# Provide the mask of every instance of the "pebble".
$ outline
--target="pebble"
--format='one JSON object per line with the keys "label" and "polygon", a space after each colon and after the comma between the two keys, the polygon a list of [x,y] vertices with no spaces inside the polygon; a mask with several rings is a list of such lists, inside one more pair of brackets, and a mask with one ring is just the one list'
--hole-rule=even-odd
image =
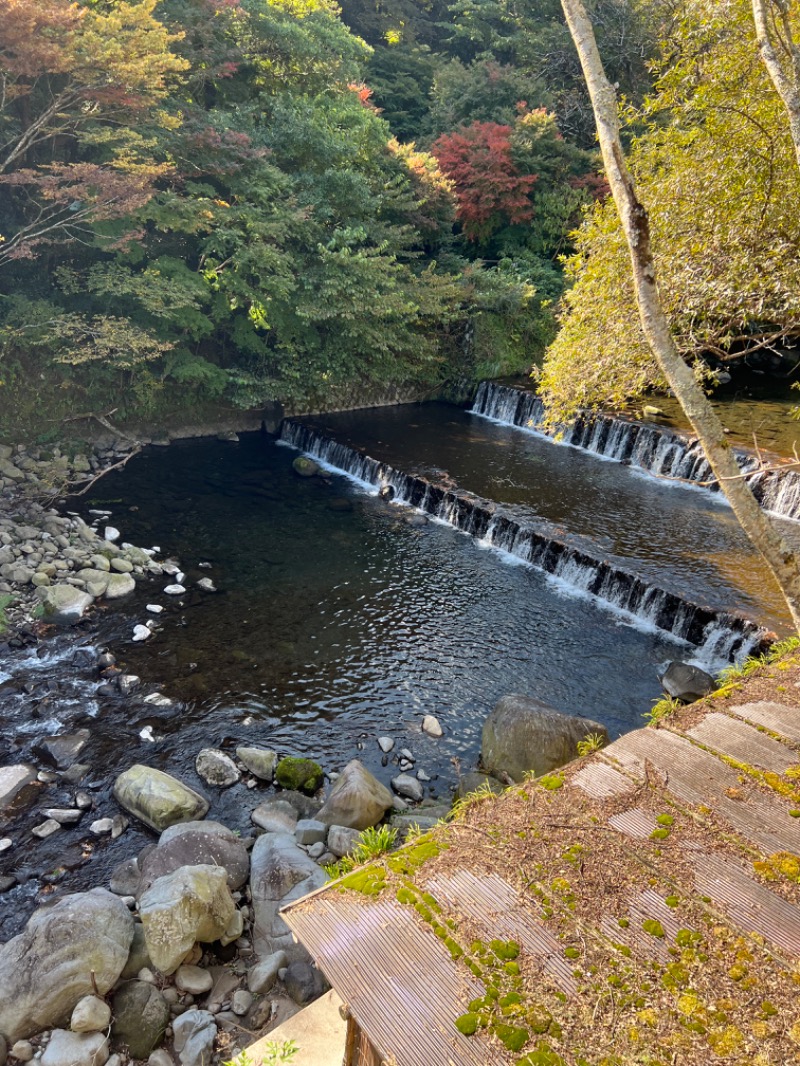
{"label": "pebble", "polygon": [[70,809],[52,808],[43,811],[44,816],[57,822],[61,825],[74,824],[78,822],[84,813],[81,810],[69,808]]}
{"label": "pebble", "polygon": [[210,991],[213,986],[213,978],[210,972],[193,965],[183,965],[178,968],[175,977],[176,987],[183,992],[198,995]]}
{"label": "pebble", "polygon": [[113,820],[108,817],[96,820],[90,825],[89,829],[92,834],[96,836],[101,836],[111,833],[113,826]]}
{"label": "pebble", "polygon": [[58,831],[61,827],[57,821],[49,817],[45,822],[35,827],[31,830],[32,834],[41,839],[45,839]]}
{"label": "pebble", "polygon": [[391,784],[395,792],[402,796],[415,802],[419,802],[423,797],[424,794],[422,784],[416,779],[407,774],[403,773],[392,779]]}
{"label": "pebble", "polygon": [[164,593],[172,596],[184,594],[186,590],[184,586],[178,583],[176,583],[167,585],[164,589]]}
{"label": "pebble", "polygon": [[146,604],[146,610],[151,613],[157,615],[162,613],[164,609],[163,606],[156,604]]}
{"label": "pebble", "polygon": [[238,989],[233,995],[231,1003],[231,1008],[234,1014],[241,1017],[246,1014],[253,1004],[254,998],[253,994],[249,991],[245,989]]}
{"label": "pebble", "polygon": [[152,726],[148,725],[143,727],[138,736],[143,740],[153,743],[155,742],[155,735],[154,737]]}
{"label": "pebble", "polygon": [[75,797],[75,804],[79,809],[84,810],[91,808],[93,804],[91,797],[85,791],[79,791]]}
{"label": "pebble", "polygon": [[165,707],[172,706],[173,702],[169,697],[167,697],[160,693],[156,692],[144,697],[144,703],[158,707]]}
{"label": "pebble", "polygon": [[443,730],[437,718],[432,715],[426,715],[423,719],[422,726],[422,730],[429,735],[435,737],[439,737],[443,736]]}
{"label": "pebble", "polygon": [[10,1050],[11,1056],[21,1062],[26,1063],[32,1060],[34,1053],[33,1045],[28,1040],[20,1040],[13,1044]]}
{"label": "pebble", "polygon": [[197,586],[202,590],[208,592],[217,592],[216,586],[215,586],[210,578],[204,577],[197,582]]}
{"label": "pebble", "polygon": [[0,841],[0,854],[10,849],[13,845],[12,838],[2,838]]}
{"label": "pebble", "polygon": [[151,1053],[147,1061],[148,1066],[174,1066],[174,1062],[169,1053],[162,1049],[157,1049]]}
{"label": "pebble", "polygon": [[112,821],[111,836],[112,840],[117,838],[123,834],[129,825],[129,820],[120,814],[113,817]]}
{"label": "pebble", "polygon": [[393,738],[386,736],[378,737],[378,745],[384,753],[388,753],[392,751],[395,745],[395,741]]}
{"label": "pebble", "polygon": [[134,626],[132,640],[135,642],[140,642],[148,639],[152,636],[152,632],[146,625],[138,624]]}
{"label": "pebble", "polygon": [[106,541],[114,542],[120,538],[120,531],[116,528],[110,525],[106,525],[103,536]]}
{"label": "pebble", "polygon": [[425,771],[420,769],[416,775],[418,780],[422,782],[427,782],[431,780],[431,778]]}
{"label": "pebble", "polygon": [[399,753],[401,758],[406,760],[412,763],[416,761],[416,758],[410,750],[404,747]]}
{"label": "pebble", "polygon": [[108,1004],[97,996],[89,995],[79,1000],[72,1012],[70,1023],[70,1029],[74,1032],[81,1033],[98,1032],[104,1030],[109,1025],[111,1018],[111,1010]]}

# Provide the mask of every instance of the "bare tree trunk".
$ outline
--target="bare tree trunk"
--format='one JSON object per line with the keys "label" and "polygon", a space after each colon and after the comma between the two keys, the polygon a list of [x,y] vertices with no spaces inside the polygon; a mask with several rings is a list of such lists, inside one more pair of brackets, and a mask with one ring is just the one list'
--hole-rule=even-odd
{"label": "bare tree trunk", "polygon": [[[769,75],[787,111],[791,133],[800,167],[800,48],[794,39],[786,0],[752,0],[753,15],[761,57]],[[779,55],[779,51],[783,52],[783,61]]]}
{"label": "bare tree trunk", "polygon": [[606,77],[591,24],[582,0],[562,0],[562,5],[580,60],[592,102],[606,174],[623,226],[630,252],[637,300],[643,331],[664,375],[700,441],[714,473],[746,535],[768,564],[788,604],[796,629],[800,632],[800,567],[793,551],[780,535],[774,522],[760,507],[741,473],[715,411],[676,348],[658,290],[647,214],[637,195],[621,144],[616,93]]}

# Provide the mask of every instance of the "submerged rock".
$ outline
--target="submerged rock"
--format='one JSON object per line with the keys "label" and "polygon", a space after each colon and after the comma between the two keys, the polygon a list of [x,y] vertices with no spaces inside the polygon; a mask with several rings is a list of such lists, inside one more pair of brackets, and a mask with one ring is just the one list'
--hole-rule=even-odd
{"label": "submerged rock", "polygon": [[95,991],[104,996],[116,983],[127,961],[134,928],[133,918],[124,902],[104,889],[95,889],[90,892],[66,896],[54,905],[36,910],[23,932],[0,947],[0,1032],[11,1042],[67,1022],[78,1001]]}
{"label": "submerged rock", "polygon": [[31,766],[24,764],[0,767],[0,812],[9,807],[18,797],[22,797],[26,791],[33,795],[34,787],[37,783],[37,771]]}
{"label": "submerged rock", "polygon": [[198,793],[170,775],[151,767],[137,763],[119,776],[114,785],[113,793],[118,802],[127,810],[153,829],[160,832],[179,822],[193,821],[204,817],[209,808],[208,801]]}
{"label": "submerged rock", "polygon": [[321,466],[306,456],[300,455],[293,460],[292,467],[295,473],[302,477],[314,477],[320,472]]}
{"label": "submerged rock", "polygon": [[482,738],[481,761],[483,768],[491,773],[505,773],[514,781],[520,781],[529,773],[539,776],[565,764],[577,756],[577,744],[590,734],[599,734],[607,744],[608,734],[605,726],[591,719],[563,714],[533,698],[511,693],[498,701],[484,724]]}
{"label": "submerged rock", "polygon": [[374,777],[358,760],[354,759],[342,771],[337,778],[325,803],[316,818],[327,825],[338,825],[360,830],[373,826],[379,822],[385,813],[392,805],[392,793]]}

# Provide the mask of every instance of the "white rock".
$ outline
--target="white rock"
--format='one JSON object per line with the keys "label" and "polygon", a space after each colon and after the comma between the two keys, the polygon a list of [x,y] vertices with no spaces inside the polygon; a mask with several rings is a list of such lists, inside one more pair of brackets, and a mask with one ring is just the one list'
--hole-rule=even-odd
{"label": "white rock", "polygon": [[20,1040],[13,1044],[10,1050],[11,1056],[21,1062],[26,1063],[32,1060],[34,1053],[32,1044],[26,1040]]}
{"label": "white rock", "polygon": [[149,742],[154,743],[156,739],[153,733],[152,725],[147,725],[140,731],[139,736],[142,740]]}
{"label": "white rock", "polygon": [[197,586],[204,591],[209,592],[217,592],[216,586],[215,586],[210,578],[203,578],[197,581]]}
{"label": "white rock", "polygon": [[172,595],[183,595],[186,591],[184,586],[178,583],[167,585],[163,590],[165,594]]}
{"label": "white rock", "polygon": [[113,820],[108,817],[96,820],[89,827],[91,833],[96,836],[100,836],[105,835],[111,832],[113,827]]}
{"label": "white rock", "polygon": [[427,715],[423,718],[422,727],[423,731],[433,737],[441,737],[443,734],[443,730],[437,718],[432,715]]}
{"label": "white rock", "polygon": [[104,539],[110,542],[114,542],[120,538],[120,531],[113,526],[107,525],[104,530]]}
{"label": "white rock", "polygon": [[432,779],[430,777],[424,770],[420,769],[416,775],[418,780],[422,782],[428,782]]}
{"label": "white rock", "polygon": [[165,707],[172,706],[173,702],[169,697],[167,697],[160,693],[152,693],[144,698],[143,702],[158,707]]}
{"label": "white rock", "polygon": [[48,818],[45,822],[35,827],[31,830],[32,834],[42,839],[44,839],[50,836],[61,828],[60,824],[52,818]]}
{"label": "white rock", "polygon": [[162,613],[164,609],[163,606],[156,604],[146,604],[146,610],[151,613],[157,615]]}
{"label": "white rock", "polygon": [[138,624],[134,627],[132,639],[135,642],[140,642],[149,639],[152,635],[152,631],[145,625]]}
{"label": "white rock", "polygon": [[393,738],[386,736],[378,737],[378,745],[384,753],[388,753],[392,751],[395,745],[395,741]]}
{"label": "white rock", "polygon": [[11,838],[2,838],[0,841],[0,854],[10,849],[13,845]]}
{"label": "white rock", "polygon": [[55,821],[61,825],[69,825],[77,823],[83,815],[79,809],[51,808],[43,812],[46,817]]}
{"label": "white rock", "polygon": [[105,1001],[94,995],[90,995],[82,998],[75,1007],[71,1016],[70,1027],[73,1032],[84,1033],[99,1032],[107,1028],[111,1019],[111,1009]]}

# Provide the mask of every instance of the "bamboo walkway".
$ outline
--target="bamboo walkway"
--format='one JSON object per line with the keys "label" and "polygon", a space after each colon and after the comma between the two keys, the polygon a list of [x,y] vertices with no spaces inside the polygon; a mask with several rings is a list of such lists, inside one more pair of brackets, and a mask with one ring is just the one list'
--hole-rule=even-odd
{"label": "bamboo walkway", "polygon": [[734,695],[685,708],[655,727],[640,729],[557,773],[509,789],[500,797],[476,796],[462,806],[453,820],[383,860],[291,906],[283,916],[311,952],[384,1062],[400,1066],[629,1066],[781,1065],[800,1062],[800,784],[800,700],[787,675],[787,703]]}

